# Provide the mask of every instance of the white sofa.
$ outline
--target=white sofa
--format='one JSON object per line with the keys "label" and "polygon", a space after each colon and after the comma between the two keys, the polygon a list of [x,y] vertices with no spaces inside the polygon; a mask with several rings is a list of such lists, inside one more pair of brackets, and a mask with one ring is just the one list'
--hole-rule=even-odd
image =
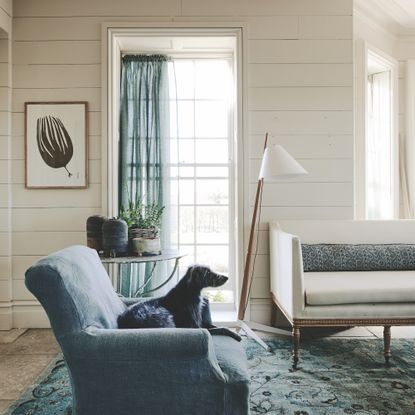
{"label": "white sofa", "polygon": [[298,220],[294,221],[281,221],[270,223],[270,256],[271,290],[273,300],[293,326],[293,368],[297,367],[299,356],[300,327],[321,326],[384,326],[384,357],[388,363],[390,358],[390,326],[395,325],[415,325],[415,270],[395,271],[304,272],[301,244],[415,244],[415,221],[407,220],[377,221],[328,220]]}

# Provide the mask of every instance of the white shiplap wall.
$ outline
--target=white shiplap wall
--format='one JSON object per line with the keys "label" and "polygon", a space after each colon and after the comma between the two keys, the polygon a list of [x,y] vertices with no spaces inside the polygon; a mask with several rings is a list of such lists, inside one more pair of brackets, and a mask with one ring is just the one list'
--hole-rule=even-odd
{"label": "white shiplap wall", "polygon": [[0,329],[9,329],[13,326],[11,302],[12,298],[11,251],[11,138],[11,40],[12,12],[11,1],[4,0],[0,0]]}
{"label": "white shiplap wall", "polygon": [[[13,297],[21,305],[15,316],[15,325],[32,326],[42,324],[31,296],[23,286],[24,270],[40,256],[70,244],[85,242],[84,228],[86,217],[101,210],[101,89],[101,23],[107,21],[155,22],[168,21],[205,22],[231,21],[246,22],[248,32],[244,33],[246,78],[245,139],[246,187],[251,205],[265,130],[271,132],[271,142],[282,143],[310,172],[309,176],[298,181],[267,186],[265,195],[255,282],[253,286],[252,318],[262,322],[269,318],[268,241],[265,222],[275,218],[352,218],[353,129],[352,92],[352,0],[166,0],[39,0],[35,1],[14,0],[13,41],[13,136],[12,161],[13,193]],[[25,190],[23,182],[24,156],[23,146],[24,102],[39,100],[88,100],[90,110],[90,168],[91,186],[86,190]],[[246,208],[245,223],[249,227],[250,211]]]}

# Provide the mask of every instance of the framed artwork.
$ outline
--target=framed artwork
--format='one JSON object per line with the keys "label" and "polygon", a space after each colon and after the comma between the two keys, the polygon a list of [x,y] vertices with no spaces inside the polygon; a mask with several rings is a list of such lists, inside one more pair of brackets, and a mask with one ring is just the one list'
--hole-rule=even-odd
{"label": "framed artwork", "polygon": [[86,188],[88,184],[87,123],[87,102],[25,102],[25,188]]}

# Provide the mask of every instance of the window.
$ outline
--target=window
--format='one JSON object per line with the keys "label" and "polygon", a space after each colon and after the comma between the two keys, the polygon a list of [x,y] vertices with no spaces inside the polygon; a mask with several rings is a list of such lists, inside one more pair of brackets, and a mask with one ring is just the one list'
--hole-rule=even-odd
{"label": "window", "polygon": [[355,215],[357,219],[371,219],[380,220],[395,219],[399,217],[399,172],[398,107],[397,95],[398,73],[398,62],[381,52],[368,47],[364,42],[358,42],[356,50],[356,104],[355,181],[356,206]]}
{"label": "window", "polygon": [[394,176],[392,156],[394,152],[391,124],[391,109],[392,103],[391,98],[391,75],[390,70],[368,74],[368,125],[366,145],[367,174],[366,175],[366,219],[390,219],[394,218],[395,203],[394,192]]}
{"label": "window", "polygon": [[171,211],[176,220],[176,226],[171,226],[178,231],[172,234],[172,245],[176,241],[179,249],[189,254],[181,261],[182,275],[183,268],[192,263],[208,264],[215,271],[231,276],[228,284],[220,289],[206,291],[212,301],[228,303],[234,302],[234,266],[235,250],[233,225],[235,210],[233,180],[233,142],[234,138],[233,115],[233,60],[231,56],[211,58],[200,56],[193,58],[173,58],[169,73],[170,96],[171,172]]}
{"label": "window", "polygon": [[241,121],[240,78],[241,28],[235,26],[224,28],[222,23],[211,27],[197,28],[182,22],[175,27],[163,27],[162,23],[156,27],[107,27],[108,32],[106,56],[108,74],[106,87],[108,100],[103,106],[107,127],[104,132],[107,136],[107,146],[103,146],[103,199],[104,213],[108,216],[115,216],[118,212],[118,168],[119,152],[118,137],[119,133],[121,56],[127,54],[163,54],[172,58],[169,65],[170,89],[170,151],[165,159],[170,173],[162,177],[168,176],[170,191],[162,195],[170,213],[167,228],[171,248],[177,247],[189,255],[180,261],[180,276],[189,263],[197,262],[209,264],[214,270],[227,274],[230,278],[225,286],[207,293],[214,302],[211,307],[216,311],[234,311],[238,294],[238,270],[242,268],[243,233],[237,219],[242,213],[242,198],[235,196],[242,191],[243,183],[238,178],[243,169],[238,161],[241,157],[241,147],[237,143],[241,136]]}

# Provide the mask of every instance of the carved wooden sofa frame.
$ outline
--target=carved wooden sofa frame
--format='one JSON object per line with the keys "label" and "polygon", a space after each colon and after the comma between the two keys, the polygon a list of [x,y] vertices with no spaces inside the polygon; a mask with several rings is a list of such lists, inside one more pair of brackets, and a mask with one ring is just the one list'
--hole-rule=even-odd
{"label": "carved wooden sofa frame", "polygon": [[[293,356],[293,368],[297,369],[299,358],[300,335],[301,329],[306,327],[371,326],[383,326],[384,348],[384,357],[387,365],[391,357],[391,326],[408,326],[415,325],[415,302],[369,302],[362,304],[341,304],[322,306],[307,305],[307,274],[303,270],[301,243],[314,244],[322,243],[341,244],[415,244],[415,221],[409,220],[379,221],[324,220],[300,220],[298,221],[280,221],[270,223],[270,256],[271,290],[273,301],[292,325]],[[415,282],[415,270],[407,272],[413,273]],[[366,271],[362,271],[363,279]],[[402,290],[407,289],[403,285]]]}

